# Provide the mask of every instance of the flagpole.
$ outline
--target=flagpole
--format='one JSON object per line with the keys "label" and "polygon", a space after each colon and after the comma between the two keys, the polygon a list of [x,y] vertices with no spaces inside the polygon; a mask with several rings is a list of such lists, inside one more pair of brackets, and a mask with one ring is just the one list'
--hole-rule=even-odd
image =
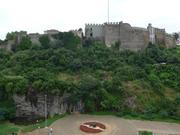
{"label": "flagpole", "polygon": [[108,1],[108,24],[109,22],[109,0]]}

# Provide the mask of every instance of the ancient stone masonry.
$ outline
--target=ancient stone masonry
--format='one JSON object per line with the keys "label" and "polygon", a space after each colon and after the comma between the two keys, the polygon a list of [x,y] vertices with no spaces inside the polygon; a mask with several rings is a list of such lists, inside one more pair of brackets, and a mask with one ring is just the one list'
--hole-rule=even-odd
{"label": "ancient stone masonry", "polygon": [[98,24],[86,24],[85,27],[85,35],[86,37],[90,37],[96,39],[97,40],[104,41],[104,35],[105,37],[104,32],[104,25]]}
{"label": "ancient stone masonry", "polygon": [[76,36],[77,36],[82,39],[83,37],[83,30],[81,28],[77,30],[70,30],[70,32],[71,32]]}
{"label": "ancient stone masonry", "polygon": [[[9,51],[12,51],[13,50],[13,46],[14,48],[17,44],[18,46],[23,37],[29,37],[33,45],[41,45],[40,41],[39,40],[40,37],[44,35],[47,35],[49,37],[50,41],[51,44],[53,45],[57,43],[58,42],[57,39],[54,38],[53,35],[58,34],[60,31],[53,29],[48,30],[44,31],[44,34],[34,33],[29,33],[28,35],[26,31],[21,32],[16,35],[15,39],[6,41],[6,42],[0,45],[0,48],[5,49]],[[72,30],[68,31],[71,32],[76,36],[78,36],[82,41],[83,37],[83,31],[81,28],[77,30]]]}
{"label": "ancient stone masonry", "polygon": [[[130,24],[121,22],[108,22],[110,23],[98,24],[85,24],[85,38],[88,39],[90,38],[96,40],[96,41],[100,41],[107,45],[109,47],[116,43],[120,43],[120,49],[127,49],[135,51],[142,50],[146,48],[150,42],[153,44],[164,45],[168,48],[172,48],[176,46],[175,40],[172,35],[167,34],[165,30],[166,29],[161,29],[153,27],[150,23],[147,28],[133,27]],[[2,45],[0,45],[0,48],[3,48],[11,51],[13,47],[13,45],[17,45],[19,43],[23,36],[27,36],[31,38],[32,43],[36,45],[40,45],[39,38],[40,36],[44,35],[48,35],[52,44],[56,44],[56,39],[54,39],[52,35],[60,33],[58,32],[60,31],[53,29],[48,30],[44,31],[44,34],[40,34],[36,33],[27,34],[27,32],[17,35],[16,39],[9,41]],[[73,30],[69,31],[71,32],[76,36],[80,37],[80,38],[82,42],[84,38],[83,35],[83,31],[84,30],[81,29],[77,30]]]}
{"label": "ancient stone masonry", "polygon": [[124,49],[129,49],[134,51],[141,50],[147,47],[149,43],[150,42],[154,44],[160,44],[164,45],[169,48],[175,47],[175,42],[172,36],[167,36],[165,29],[160,29],[152,27],[152,26],[150,23],[147,28],[132,27],[130,24],[121,22],[110,22],[112,23],[96,24],[86,24],[85,27],[85,34],[86,38],[93,38],[93,39],[102,41],[104,43],[109,47],[117,42],[121,43],[121,48]]}
{"label": "ancient stone masonry", "polygon": [[27,36],[27,32],[26,31],[22,31],[18,33],[17,34],[14,39],[8,40],[4,42],[4,43],[0,45],[0,48],[5,49],[9,51],[12,51],[14,46],[20,43],[22,38],[22,37]]}
{"label": "ancient stone masonry", "polygon": [[32,33],[28,34],[28,36],[33,44],[38,45],[40,45],[40,43],[39,39],[41,35],[38,33]]}
{"label": "ancient stone masonry", "polygon": [[15,40],[10,40],[5,43],[0,45],[0,49],[4,49],[9,51],[13,50],[12,49],[13,44],[14,46]]}
{"label": "ancient stone masonry", "polygon": [[60,33],[59,32],[59,31],[54,29],[52,29],[44,31],[44,34],[51,35]]}

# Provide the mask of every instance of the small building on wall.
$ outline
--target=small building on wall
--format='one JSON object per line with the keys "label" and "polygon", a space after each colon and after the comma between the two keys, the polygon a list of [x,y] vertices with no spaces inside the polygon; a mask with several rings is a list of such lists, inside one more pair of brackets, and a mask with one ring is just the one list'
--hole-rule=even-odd
{"label": "small building on wall", "polygon": [[129,49],[134,51],[141,50],[147,47],[150,42],[154,44],[159,44],[164,45],[168,48],[175,47],[175,42],[174,38],[166,33],[165,29],[161,29],[153,27],[152,26],[150,23],[147,28],[133,27],[129,24],[127,23],[119,22],[115,23],[113,22],[114,23],[95,24],[86,24],[85,27],[85,34],[86,38],[92,38],[96,40],[98,40],[104,43],[109,47],[114,44],[116,43],[120,43],[121,48],[124,49]]}
{"label": "small building on wall", "polygon": [[58,34],[59,32],[60,31],[53,29],[48,30],[44,31],[44,34],[53,35],[54,34]]}

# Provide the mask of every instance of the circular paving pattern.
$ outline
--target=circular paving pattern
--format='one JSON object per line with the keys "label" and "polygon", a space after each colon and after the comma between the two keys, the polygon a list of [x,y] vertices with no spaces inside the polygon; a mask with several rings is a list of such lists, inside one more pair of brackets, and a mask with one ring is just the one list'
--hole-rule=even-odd
{"label": "circular paving pattern", "polygon": [[103,132],[106,128],[104,124],[97,122],[86,122],[80,125],[80,130],[87,133],[98,133]]}

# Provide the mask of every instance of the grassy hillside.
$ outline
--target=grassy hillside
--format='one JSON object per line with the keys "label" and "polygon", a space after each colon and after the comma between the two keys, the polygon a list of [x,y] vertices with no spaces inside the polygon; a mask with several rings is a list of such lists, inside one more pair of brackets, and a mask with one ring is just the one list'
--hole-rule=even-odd
{"label": "grassy hillside", "polygon": [[26,42],[20,44],[20,46],[12,52],[8,52],[4,50],[0,50],[0,99],[3,103],[7,98],[11,102],[9,106],[0,105],[0,120],[10,119],[15,112],[6,110],[13,110],[14,106],[12,100],[11,101],[13,93],[24,94],[31,88],[32,88],[37,92],[61,95],[65,92],[72,93],[71,101],[74,102],[81,99],[85,105],[84,111],[89,112],[104,111],[117,112],[121,115],[129,114],[130,115],[142,115],[149,119],[155,115],[157,115],[162,118],[170,118],[179,120],[180,116],[180,48],[168,49],[158,45],[151,45],[145,50],[137,52],[132,52],[127,50],[119,51],[113,47],[114,48],[108,48],[104,45],[91,42],[84,43],[83,47],[79,47],[78,44],[79,40],[71,35],[72,40],[67,40],[69,35],[65,34],[64,36],[60,35],[55,37],[61,42],[51,45],[45,37],[45,41],[42,40],[42,46],[37,46],[31,45],[27,47],[23,47]]}

